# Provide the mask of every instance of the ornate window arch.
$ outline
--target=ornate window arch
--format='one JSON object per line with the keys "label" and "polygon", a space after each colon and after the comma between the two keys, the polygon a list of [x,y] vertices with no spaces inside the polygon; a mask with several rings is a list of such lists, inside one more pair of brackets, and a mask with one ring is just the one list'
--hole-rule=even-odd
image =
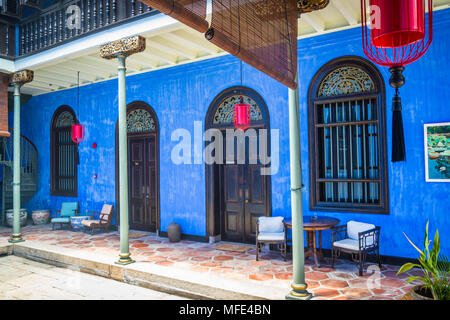
{"label": "ornate window arch", "polygon": [[329,62],[318,71],[310,85],[308,96],[309,104],[308,108],[309,128],[310,172],[310,209],[315,210],[376,213],[389,214],[388,188],[385,113],[385,90],[383,78],[375,66],[366,60],[358,57],[342,57]]}
{"label": "ornate window arch", "polygon": [[252,126],[262,126],[264,125],[269,126],[269,116],[266,105],[261,96],[254,91],[246,87],[236,86],[225,90],[216,97],[209,108],[206,118],[206,128],[215,127],[219,128],[222,127],[229,127],[233,126],[233,109],[234,105],[240,103],[242,97],[245,103],[250,104],[251,120]]}
{"label": "ornate window arch", "polygon": [[51,143],[50,147],[51,157],[51,182],[50,189],[52,195],[72,197],[77,197],[77,181],[78,149],[77,145],[71,140],[71,126],[76,123],[77,120],[74,111],[68,106],[61,106],[54,113],[51,124]]}
{"label": "ornate window arch", "polygon": [[144,108],[137,108],[127,113],[127,133],[132,134],[150,132],[154,132],[156,129],[156,125],[155,120],[153,116],[149,111]]}

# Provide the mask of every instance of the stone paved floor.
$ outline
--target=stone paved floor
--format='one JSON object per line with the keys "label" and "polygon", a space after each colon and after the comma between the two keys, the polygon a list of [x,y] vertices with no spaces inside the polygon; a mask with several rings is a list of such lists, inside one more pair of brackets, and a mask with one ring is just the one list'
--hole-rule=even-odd
{"label": "stone paved floor", "polygon": [[[218,244],[211,244],[188,241],[182,241],[178,243],[170,243],[167,238],[158,237],[153,233],[145,237],[137,239],[130,239],[130,251],[134,260],[165,266],[186,269],[202,273],[215,273],[225,278],[251,282],[269,286],[286,288],[288,292],[292,278],[293,267],[290,258],[285,262],[277,252],[266,252],[260,257],[260,261],[255,261],[255,250],[251,250],[245,253],[222,251],[213,248]],[[395,276],[399,266],[384,265],[381,271],[376,264],[366,263],[363,277],[358,277],[358,269],[355,264],[347,260],[338,260],[334,268],[330,267],[328,258],[320,268],[314,267],[311,258],[307,258],[305,270],[308,290],[314,294],[315,299],[400,299],[413,285],[407,283],[407,275]],[[21,229],[25,239],[29,241],[36,241],[68,248],[91,252],[104,256],[117,256],[119,249],[119,232],[103,233],[99,232],[92,236],[88,233],[59,230],[52,231],[50,225],[42,226],[28,226]],[[0,240],[7,240],[11,232],[10,228],[0,227]],[[413,270],[409,274],[415,274],[419,271]]]}
{"label": "stone paved floor", "polygon": [[68,269],[60,268],[14,256],[8,256],[6,257],[0,257],[0,299],[39,300],[101,300],[105,299],[112,300],[177,300],[183,298],[136,286]]}

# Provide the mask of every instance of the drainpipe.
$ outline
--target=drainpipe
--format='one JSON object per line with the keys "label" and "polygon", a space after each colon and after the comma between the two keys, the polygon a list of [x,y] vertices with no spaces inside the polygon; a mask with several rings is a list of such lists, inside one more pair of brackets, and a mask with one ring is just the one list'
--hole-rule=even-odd
{"label": "drainpipe", "polygon": [[127,152],[127,129],[126,90],[126,55],[122,54],[117,56],[119,64],[118,71],[118,100],[119,104],[118,111],[119,158],[119,179],[120,183],[119,187],[120,203],[120,251],[118,264],[129,264],[135,262],[130,258],[129,245],[129,224],[128,201],[128,176],[127,167],[128,161]]}
{"label": "drainpipe", "polygon": [[[300,140],[299,105],[299,95],[298,88],[295,90],[289,89],[289,123],[291,182],[291,205],[292,227],[292,244],[293,266],[293,283],[291,284],[292,290],[286,295],[286,299],[293,300],[311,300],[312,294],[307,291],[307,285],[305,280],[304,259],[304,241],[303,220],[302,197],[302,190],[303,186],[302,181],[301,155]],[[298,83],[298,74],[295,81]]]}
{"label": "drainpipe", "polygon": [[21,83],[14,83],[14,121],[13,144],[14,153],[13,162],[13,232],[9,241],[9,242],[14,243],[20,242],[24,241],[21,234],[20,229],[21,197],[20,182],[20,160],[21,156],[20,143],[20,91]]}

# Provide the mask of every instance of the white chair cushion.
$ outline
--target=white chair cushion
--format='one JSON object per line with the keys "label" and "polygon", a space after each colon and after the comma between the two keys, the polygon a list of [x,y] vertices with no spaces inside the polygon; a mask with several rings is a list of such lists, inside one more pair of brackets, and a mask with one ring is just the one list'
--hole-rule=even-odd
{"label": "white chair cushion", "polygon": [[279,232],[277,233],[259,233],[258,236],[258,240],[261,241],[284,241],[285,237],[284,232],[279,233]]}
{"label": "white chair cushion", "polygon": [[365,231],[370,230],[375,228],[375,225],[353,221],[349,221],[347,224],[347,230],[348,238],[355,240],[359,240],[359,238],[358,234]]}
{"label": "white chair cushion", "polygon": [[284,232],[283,217],[260,217],[258,218],[259,224],[259,232],[262,233],[282,233]]}
{"label": "white chair cushion", "polygon": [[359,245],[358,240],[349,239],[345,239],[343,240],[337,241],[333,243],[333,246],[345,249],[349,249],[351,250],[358,251],[359,249]]}

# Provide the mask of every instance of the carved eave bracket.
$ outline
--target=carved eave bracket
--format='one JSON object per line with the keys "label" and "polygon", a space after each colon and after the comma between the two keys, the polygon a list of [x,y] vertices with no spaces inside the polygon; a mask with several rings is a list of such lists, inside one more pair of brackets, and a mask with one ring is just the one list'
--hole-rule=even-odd
{"label": "carved eave bracket", "polygon": [[306,13],[314,11],[323,9],[329,5],[330,0],[297,0],[298,15],[299,14]]}
{"label": "carved eave bracket", "polygon": [[9,85],[12,86],[19,85],[23,85],[27,83],[32,82],[34,78],[34,72],[31,70],[23,70],[11,74],[9,78]]}
{"label": "carved eave bracket", "polygon": [[127,56],[141,52],[145,50],[146,46],[146,42],[144,37],[140,36],[136,36],[127,38],[114,41],[100,47],[100,56],[105,59],[113,59],[121,55]]}

